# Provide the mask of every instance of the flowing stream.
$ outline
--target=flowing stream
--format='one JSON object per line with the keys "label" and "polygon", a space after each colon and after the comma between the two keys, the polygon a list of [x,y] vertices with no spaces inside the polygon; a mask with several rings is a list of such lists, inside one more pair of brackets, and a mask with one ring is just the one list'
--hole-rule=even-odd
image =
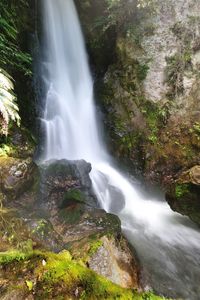
{"label": "flowing stream", "polygon": [[91,178],[94,190],[101,206],[107,211],[118,215],[121,220],[124,233],[136,250],[142,266],[142,274],[146,287],[149,286],[158,292],[173,297],[179,297],[190,300],[200,300],[200,232],[187,218],[171,211],[164,199],[156,199],[144,196],[138,189],[136,184],[132,182],[114,166],[99,135],[93,95],[93,84],[89,68],[82,32],[73,0],[43,0],[45,36],[45,52],[46,56],[44,64],[48,71],[46,83],[47,92],[43,120],[46,135],[45,148],[42,159],[46,160],[53,159],[67,159],[71,160],[84,159],[92,164]]}

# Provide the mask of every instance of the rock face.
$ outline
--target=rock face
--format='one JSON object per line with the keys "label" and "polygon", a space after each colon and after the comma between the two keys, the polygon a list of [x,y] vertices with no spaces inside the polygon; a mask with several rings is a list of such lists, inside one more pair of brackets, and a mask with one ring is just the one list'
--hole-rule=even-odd
{"label": "rock face", "polygon": [[[93,193],[89,173],[91,170],[91,165],[84,161],[70,161],[64,160],[48,162],[40,166],[40,173],[37,168],[32,162],[31,164],[21,169],[21,160],[8,158],[6,165],[8,172],[3,172],[5,178],[12,176],[17,178],[12,186],[9,179],[10,185],[8,189],[6,184],[8,180],[3,180],[2,199],[12,197],[12,201],[9,202],[9,209],[5,207],[3,222],[0,222],[0,250],[5,251],[12,247],[20,247],[20,251],[29,251],[31,247],[48,251],[58,252],[64,249],[69,249],[74,258],[81,261],[99,274],[104,276],[113,282],[127,288],[139,288],[139,266],[137,260],[131,252],[125,239],[122,237],[120,220],[114,215],[108,214],[103,210],[98,207],[96,198]],[[35,179],[37,183],[34,188],[30,188]],[[32,163],[36,170],[35,176],[32,168]],[[18,167],[14,169],[13,165]],[[9,210],[13,208],[18,210]],[[5,233],[5,225],[7,229]]]}
{"label": "rock face", "polygon": [[[105,43],[109,43],[108,36],[112,30],[115,41],[109,51],[113,51],[113,60],[106,67],[106,71],[97,83],[97,91],[100,105],[102,105],[105,115],[105,125],[109,134],[111,149],[120,160],[138,169],[148,181],[165,185],[175,178],[178,171],[183,171],[198,163],[200,159],[199,152],[199,115],[200,107],[199,78],[200,64],[199,57],[200,21],[198,15],[200,3],[194,0],[149,1],[147,6],[145,1],[140,1],[137,8],[134,0],[125,5],[125,1],[121,0],[116,3],[108,4],[102,0],[102,6],[96,9],[97,1],[78,1],[80,13],[88,41],[88,45],[98,74],[99,68],[97,56],[107,56]],[[85,14],[86,6],[89,14],[95,11],[95,17],[86,19]]]}
{"label": "rock face", "polygon": [[[200,4],[197,0],[141,1],[126,1],[122,0],[110,3],[106,1],[77,1],[92,60],[97,76],[96,85],[97,98],[104,113],[104,121],[108,137],[108,142],[111,152],[132,170],[136,170],[149,183],[162,185],[165,190],[175,185],[175,180],[184,172],[196,165],[200,164],[200,92],[199,86],[200,82],[199,76],[200,70],[200,21],[199,16]],[[106,61],[102,71],[99,57],[104,56],[108,57],[113,52],[110,62]],[[86,10],[93,17],[86,17]],[[113,39],[108,38],[112,34]],[[199,209],[196,205],[194,209]]]}

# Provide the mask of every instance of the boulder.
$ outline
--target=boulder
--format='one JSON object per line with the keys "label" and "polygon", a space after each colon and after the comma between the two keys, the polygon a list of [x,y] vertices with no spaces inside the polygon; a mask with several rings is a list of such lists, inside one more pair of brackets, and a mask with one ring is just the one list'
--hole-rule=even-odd
{"label": "boulder", "polygon": [[113,282],[125,288],[139,288],[139,267],[138,262],[131,252],[127,242],[121,235],[119,239],[112,237],[107,236],[103,236],[100,240],[102,243],[96,252],[90,258],[88,263],[89,267],[97,273],[107,278]]}
{"label": "boulder", "polygon": [[166,196],[166,198],[170,206],[173,210],[190,217],[191,220],[200,225],[200,196],[199,198],[200,192],[200,166],[197,165],[180,174],[177,180],[172,182],[172,184],[168,186]]}
{"label": "boulder", "polygon": [[58,209],[60,207],[64,207],[70,205],[70,201],[81,202],[93,207],[97,206],[97,201],[92,191],[92,184],[89,175],[90,170],[91,172],[91,165],[83,160],[77,161],[70,161],[62,159],[64,160],[53,161],[49,161],[41,165],[40,166],[40,175],[41,179],[40,182],[40,201],[46,208],[48,205],[48,210],[51,211]]}
{"label": "boulder", "polygon": [[31,159],[19,159],[11,157],[0,157],[0,184],[1,190],[9,199],[15,199],[21,194],[22,194],[29,189],[36,179],[38,175],[38,171],[36,166]]}

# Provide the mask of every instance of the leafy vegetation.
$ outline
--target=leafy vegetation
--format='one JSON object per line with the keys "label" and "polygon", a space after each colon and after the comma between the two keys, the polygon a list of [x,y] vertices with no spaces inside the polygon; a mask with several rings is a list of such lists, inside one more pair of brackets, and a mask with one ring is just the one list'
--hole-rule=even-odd
{"label": "leafy vegetation", "polygon": [[1,55],[0,60],[0,67],[6,69],[9,73],[18,70],[22,71],[25,75],[32,75],[31,69],[31,65],[32,61],[30,54],[26,52],[21,50],[20,39],[19,35],[20,31],[23,26],[25,21],[23,12],[28,5],[28,2],[24,0],[16,1],[11,1],[1,0],[0,5],[0,51]]}
{"label": "leafy vegetation", "polygon": [[175,194],[177,199],[179,199],[183,197],[183,196],[189,192],[188,188],[188,184],[177,184],[175,188]]}
{"label": "leafy vegetation", "polygon": [[133,15],[137,20],[137,14],[143,13],[145,9],[150,9],[150,11],[153,7],[153,2],[154,4],[155,0],[138,0],[134,1],[118,0],[105,0],[105,5],[103,5],[103,14],[102,14],[96,18],[94,23],[94,27],[99,27],[102,29],[102,33],[104,33],[110,28],[114,26],[121,30],[119,31],[126,32],[130,27],[130,23],[132,26]]}
{"label": "leafy vegetation", "polygon": [[4,71],[0,69],[0,134],[8,135],[8,128],[10,121],[13,121],[17,123],[17,125],[20,125],[20,117],[18,113],[18,107],[16,103],[16,98],[13,92],[14,87],[12,81],[11,77]]}
{"label": "leafy vegetation", "polygon": [[16,101],[17,99],[14,93],[14,86],[12,77],[16,77],[13,75],[21,73],[25,76],[31,76],[32,72],[31,69],[32,59],[30,55],[23,49],[24,47],[23,35],[22,33],[25,29],[27,23],[25,11],[28,7],[28,1],[24,0],[16,1],[12,1],[2,0],[0,3],[0,54],[1,52],[0,61],[0,135],[7,135],[8,133],[9,126],[14,120],[19,126],[20,122],[19,109]]}

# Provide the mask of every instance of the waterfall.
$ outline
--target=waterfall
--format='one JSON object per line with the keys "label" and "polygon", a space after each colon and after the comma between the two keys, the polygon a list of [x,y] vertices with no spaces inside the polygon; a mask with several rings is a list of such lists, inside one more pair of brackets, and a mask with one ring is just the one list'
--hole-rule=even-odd
{"label": "waterfall", "polygon": [[94,190],[101,206],[107,211],[118,215],[121,220],[124,233],[135,248],[141,261],[143,275],[145,282],[159,292],[174,297],[180,297],[191,300],[199,300],[200,290],[200,271],[199,267],[200,257],[200,234],[195,226],[189,219],[171,211],[164,199],[155,199],[150,196],[146,197],[138,190],[136,184],[130,182],[128,178],[114,166],[99,135],[95,110],[93,91],[93,84],[88,64],[88,60],[80,25],[73,0],[43,0],[45,35],[45,59],[43,63],[47,70],[46,87],[47,91],[45,108],[42,121],[45,132],[45,142],[43,160],[58,159],[67,159],[71,160],[84,159],[92,164],[91,178]]}

